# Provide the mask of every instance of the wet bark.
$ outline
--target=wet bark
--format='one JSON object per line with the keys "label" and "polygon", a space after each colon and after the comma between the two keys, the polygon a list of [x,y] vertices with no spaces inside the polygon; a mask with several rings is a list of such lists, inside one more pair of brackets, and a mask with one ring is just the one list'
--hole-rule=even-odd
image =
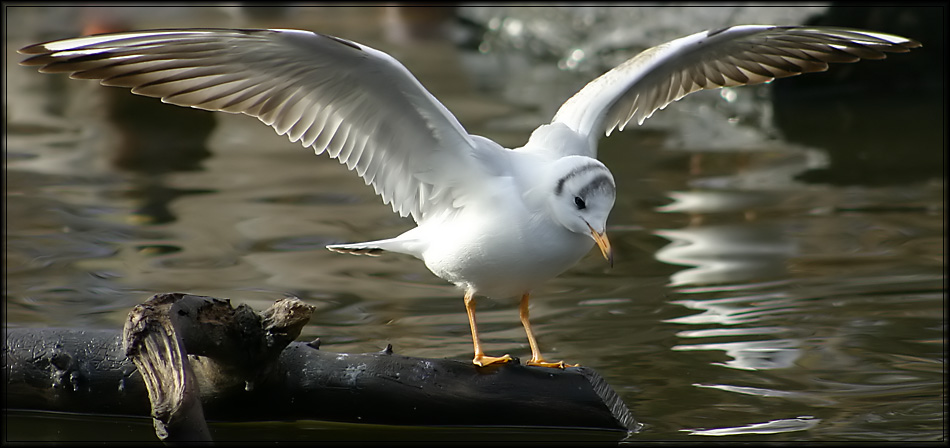
{"label": "wet bark", "polygon": [[8,408],[125,415],[151,415],[161,440],[210,440],[204,418],[235,421],[304,419],[399,425],[487,425],[588,428],[629,431],[638,426],[624,403],[596,372],[585,367],[558,369],[524,366],[516,362],[481,368],[466,362],[395,355],[390,348],[378,353],[350,354],[319,351],[317,343],[292,342],[309,319],[313,308],[295,299],[283,299],[260,315],[244,305],[233,309],[227,300],[183,294],[159,294],[132,310],[124,332],[48,328],[8,329],[4,351]]}

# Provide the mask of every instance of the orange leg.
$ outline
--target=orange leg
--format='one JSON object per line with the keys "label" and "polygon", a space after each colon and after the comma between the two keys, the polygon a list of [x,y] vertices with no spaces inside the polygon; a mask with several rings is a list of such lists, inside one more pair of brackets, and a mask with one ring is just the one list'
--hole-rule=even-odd
{"label": "orange leg", "polygon": [[532,353],[532,358],[525,364],[530,365],[555,368],[576,367],[580,365],[566,364],[562,361],[553,362],[545,361],[541,355],[539,347],[531,329],[529,318],[529,305],[530,293],[525,293],[522,297],[520,307],[520,318],[526,332]]}
{"label": "orange leg", "polygon": [[473,363],[481,367],[497,363],[506,363],[512,359],[507,353],[501,357],[496,357],[486,356],[481,348],[475,317],[475,311],[476,301],[471,291],[466,291],[464,298],[465,305],[467,312],[472,334],[474,345],[474,356]]}

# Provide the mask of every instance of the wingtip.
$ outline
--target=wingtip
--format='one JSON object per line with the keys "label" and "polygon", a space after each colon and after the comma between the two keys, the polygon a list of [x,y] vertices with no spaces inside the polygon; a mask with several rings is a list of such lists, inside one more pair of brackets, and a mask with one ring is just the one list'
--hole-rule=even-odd
{"label": "wingtip", "polygon": [[[17,50],[17,53],[24,55],[39,55],[49,53],[50,50],[46,47],[46,43],[39,43],[37,44],[32,44],[21,48]],[[28,60],[27,58],[24,62]]]}

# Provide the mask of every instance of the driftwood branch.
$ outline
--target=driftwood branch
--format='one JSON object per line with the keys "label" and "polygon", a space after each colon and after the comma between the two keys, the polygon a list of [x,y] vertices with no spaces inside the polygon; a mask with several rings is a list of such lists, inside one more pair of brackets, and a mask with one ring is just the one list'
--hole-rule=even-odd
{"label": "driftwood branch", "polygon": [[455,360],[412,358],[393,354],[391,348],[378,353],[356,354],[325,352],[314,343],[292,342],[309,319],[313,308],[295,299],[283,299],[260,315],[243,305],[233,309],[227,300],[183,294],[159,294],[133,309],[123,332],[64,329],[8,329],[4,354],[9,408],[126,415],[151,415],[161,440],[210,440],[204,418],[232,421],[275,420],[316,420],[403,425],[481,425],[590,428],[628,432],[639,427],[620,398],[595,371],[584,367],[559,369],[524,366],[516,362],[483,368]]}

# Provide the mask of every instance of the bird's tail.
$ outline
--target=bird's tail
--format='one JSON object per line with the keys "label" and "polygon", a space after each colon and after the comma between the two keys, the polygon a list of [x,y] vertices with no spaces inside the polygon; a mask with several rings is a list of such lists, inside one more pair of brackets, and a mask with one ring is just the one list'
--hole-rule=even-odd
{"label": "bird's tail", "polygon": [[413,229],[395,238],[372,241],[332,245],[326,246],[330,251],[359,255],[379,256],[384,252],[390,252],[401,253],[411,255],[421,259],[421,255],[422,247],[417,239],[413,238],[410,233]]}
{"label": "bird's tail", "polygon": [[370,242],[368,243],[357,243],[333,245],[326,246],[326,248],[335,252],[357,255],[380,256],[384,249],[372,243],[375,242]]}

